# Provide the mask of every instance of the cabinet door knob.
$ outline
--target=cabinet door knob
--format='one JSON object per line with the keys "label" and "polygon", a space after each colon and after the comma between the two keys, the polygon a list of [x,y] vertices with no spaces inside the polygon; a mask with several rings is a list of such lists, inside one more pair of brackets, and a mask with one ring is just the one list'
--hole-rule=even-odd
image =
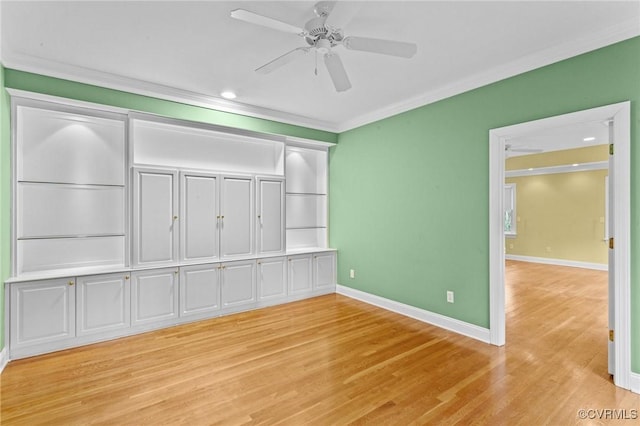
{"label": "cabinet door knob", "polygon": [[221,215],[220,218],[223,219],[224,219],[224,215]]}
{"label": "cabinet door knob", "polygon": [[177,214],[176,216],[175,214],[173,217],[173,220],[177,220],[178,218]]}
{"label": "cabinet door knob", "polygon": [[74,285],[74,281],[72,280],[71,279],[68,283],[69,286],[73,286]]}
{"label": "cabinet door knob", "polygon": [[125,275],[124,279],[125,277],[125,280],[129,280],[130,276],[129,278],[129,275]]}

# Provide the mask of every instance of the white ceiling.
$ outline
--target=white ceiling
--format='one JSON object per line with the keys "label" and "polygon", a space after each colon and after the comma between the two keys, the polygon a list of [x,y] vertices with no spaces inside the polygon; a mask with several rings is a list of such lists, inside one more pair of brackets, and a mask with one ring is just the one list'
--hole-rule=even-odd
{"label": "white ceiling", "polygon": [[[419,52],[411,60],[337,48],[353,85],[349,91],[336,93],[321,59],[318,64],[318,76],[314,75],[315,55],[310,54],[267,75],[256,74],[254,69],[292,49],[306,45],[301,37],[231,19],[229,11],[240,7],[300,26],[313,17],[313,1],[141,1],[79,2],[47,1],[43,2],[3,0],[1,4],[1,60],[6,67],[24,70],[167,98],[332,131],[342,131],[513,75],[640,34],[640,3],[636,1],[407,1],[361,1],[359,12],[346,27],[344,34],[416,42]],[[233,102],[220,99],[219,92],[232,89],[239,97]]]}

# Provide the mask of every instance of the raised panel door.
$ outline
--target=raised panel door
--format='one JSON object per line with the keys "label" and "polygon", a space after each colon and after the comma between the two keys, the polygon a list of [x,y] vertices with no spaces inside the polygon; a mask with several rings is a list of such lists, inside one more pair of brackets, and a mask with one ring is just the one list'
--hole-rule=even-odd
{"label": "raised panel door", "polygon": [[146,324],[168,320],[178,317],[178,270],[174,268],[167,268],[165,269],[146,271],[140,271],[132,273],[131,293],[132,317],[132,325]]}
{"label": "raised panel door", "polygon": [[245,261],[229,262],[222,264],[221,274],[222,284],[221,294],[222,302],[222,306],[225,308],[250,304],[256,301],[255,261]]}
{"label": "raised panel door", "polygon": [[177,242],[178,228],[177,223],[179,219],[177,215],[177,172],[169,170],[165,171],[141,169],[135,169],[134,177],[134,263],[140,265],[170,263],[177,261]]}
{"label": "raised panel door", "polygon": [[301,255],[297,256],[290,256],[288,259],[288,272],[289,294],[296,294],[308,292],[312,291],[312,262],[311,255]]}
{"label": "raised panel door", "polygon": [[181,261],[199,261],[214,260],[219,257],[219,226],[220,218],[218,206],[218,177],[214,175],[189,173],[185,172],[181,174],[181,228],[180,236],[181,244]]}
{"label": "raised panel door", "polygon": [[285,211],[284,207],[285,197],[285,184],[283,179],[274,179],[258,178],[258,184],[257,233],[257,250],[259,254],[272,253],[285,253]]}
{"label": "raised panel door", "polygon": [[220,264],[207,264],[203,265],[186,266],[180,268],[180,316],[186,316],[193,315],[216,311],[220,309]]}
{"label": "raised panel door", "polygon": [[128,328],[130,324],[130,278],[127,273],[82,277],[77,278],[77,332],[78,336]]}
{"label": "raised panel door", "polygon": [[313,285],[315,289],[328,288],[336,285],[335,253],[318,253],[313,256]]}
{"label": "raised panel door", "polygon": [[253,179],[249,177],[237,177],[223,176],[222,181],[222,194],[220,214],[220,239],[221,257],[229,258],[253,255],[254,239],[254,186]]}
{"label": "raised panel door", "polygon": [[11,300],[10,343],[11,349],[34,345],[54,342],[75,337],[75,280],[71,278],[62,278],[37,282],[17,283],[11,284]]}
{"label": "raised panel door", "polygon": [[280,298],[286,296],[287,292],[287,262],[285,257],[277,257],[275,258],[258,259],[257,264],[257,275],[258,297],[260,301]]}

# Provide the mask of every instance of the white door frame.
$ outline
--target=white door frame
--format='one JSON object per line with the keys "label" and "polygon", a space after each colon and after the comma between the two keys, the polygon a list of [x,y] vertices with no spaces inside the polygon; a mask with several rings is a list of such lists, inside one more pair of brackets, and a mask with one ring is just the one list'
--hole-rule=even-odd
{"label": "white door frame", "polygon": [[630,101],[614,104],[490,130],[489,135],[490,166],[489,195],[490,271],[490,343],[499,346],[505,345],[505,242],[503,232],[503,222],[505,167],[505,140],[533,131],[587,122],[613,120],[615,150],[613,175],[614,181],[615,205],[611,206],[616,226],[613,235],[615,243],[615,261],[613,273],[615,278],[615,340],[615,365],[614,382],[618,386],[629,390],[631,376],[630,293]]}

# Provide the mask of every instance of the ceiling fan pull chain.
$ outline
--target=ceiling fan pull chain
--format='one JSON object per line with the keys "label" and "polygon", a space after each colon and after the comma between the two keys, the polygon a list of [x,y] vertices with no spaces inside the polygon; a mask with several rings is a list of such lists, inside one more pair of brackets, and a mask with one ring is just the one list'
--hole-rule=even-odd
{"label": "ceiling fan pull chain", "polygon": [[318,53],[316,49],[315,54],[315,68],[314,72],[317,77],[318,74],[318,70],[317,65]]}

